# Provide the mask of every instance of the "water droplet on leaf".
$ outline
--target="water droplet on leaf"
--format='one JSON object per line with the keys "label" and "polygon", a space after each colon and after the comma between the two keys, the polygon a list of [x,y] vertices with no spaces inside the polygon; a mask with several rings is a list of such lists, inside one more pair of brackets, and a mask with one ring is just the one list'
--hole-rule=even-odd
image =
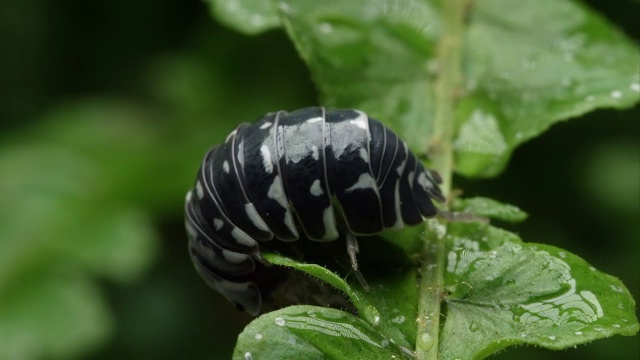
{"label": "water droplet on leaf", "polygon": [[274,321],[276,325],[280,326],[284,326],[285,325],[285,321],[284,319],[280,317],[276,317]]}

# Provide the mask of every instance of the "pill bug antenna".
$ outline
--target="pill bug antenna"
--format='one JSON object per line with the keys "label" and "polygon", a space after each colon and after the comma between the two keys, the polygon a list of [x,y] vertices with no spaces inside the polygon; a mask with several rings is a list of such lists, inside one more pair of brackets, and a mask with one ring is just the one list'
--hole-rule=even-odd
{"label": "pill bug antenna", "polygon": [[350,259],[353,272],[359,282],[363,288],[367,291],[369,290],[369,286],[366,280],[362,274],[359,270],[357,260],[357,255],[359,251],[359,248],[356,236],[350,233],[346,233],[346,239],[347,251]]}

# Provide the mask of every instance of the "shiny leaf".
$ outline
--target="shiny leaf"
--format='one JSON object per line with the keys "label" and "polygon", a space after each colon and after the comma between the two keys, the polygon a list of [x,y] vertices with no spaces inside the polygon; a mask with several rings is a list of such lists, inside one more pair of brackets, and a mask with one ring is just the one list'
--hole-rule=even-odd
{"label": "shiny leaf", "polygon": [[348,313],[338,310],[320,307],[300,305],[290,307],[263,315],[248,325],[240,335],[234,352],[233,359],[241,360],[252,359],[355,359],[370,360],[373,353],[378,358],[385,359],[402,358],[403,349],[390,341],[370,324]]}
{"label": "shiny leaf", "polygon": [[452,205],[453,210],[473,215],[482,216],[489,218],[513,223],[522,222],[527,218],[528,214],[515,206],[507,204],[504,204],[492,199],[483,197],[475,197],[473,198],[460,198],[455,200]]}
{"label": "shiny leaf", "polygon": [[[629,292],[619,280],[599,271],[577,256],[549,245],[522,243],[513,234],[485,225],[456,224],[450,227],[445,280],[445,316],[441,336],[440,350],[442,358],[483,358],[505,347],[520,344],[530,344],[552,349],[561,349],[618,334],[630,336],[638,331],[639,325],[635,315],[635,303]],[[460,342],[461,336],[466,341]]]}

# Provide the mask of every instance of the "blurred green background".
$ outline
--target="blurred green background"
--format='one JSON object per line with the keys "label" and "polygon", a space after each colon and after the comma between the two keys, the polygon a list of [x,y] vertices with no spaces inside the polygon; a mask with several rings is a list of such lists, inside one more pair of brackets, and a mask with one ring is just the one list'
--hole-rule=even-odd
{"label": "blurred green background", "polygon": [[[257,37],[243,37],[215,23],[201,1],[158,1],[4,0],[0,19],[0,359],[86,358],[90,359],[137,358],[169,359],[182,358],[229,359],[236,337],[250,318],[239,312],[199,280],[188,258],[182,222],[183,196],[192,183],[202,154],[241,121],[251,121],[269,111],[317,104],[317,98],[306,69],[283,33],[274,31]],[[481,195],[518,205],[531,214],[526,223],[509,227],[528,241],[553,244],[578,254],[600,270],[621,278],[636,298],[640,299],[640,122],[640,107],[623,112],[599,111],[554,127],[546,134],[517,150],[507,171],[495,180],[456,179],[456,185],[468,196]],[[508,349],[496,358],[639,359],[638,336],[631,338],[618,337],[560,352],[526,348]],[[637,0],[593,0],[588,2],[637,41],[640,37]]]}

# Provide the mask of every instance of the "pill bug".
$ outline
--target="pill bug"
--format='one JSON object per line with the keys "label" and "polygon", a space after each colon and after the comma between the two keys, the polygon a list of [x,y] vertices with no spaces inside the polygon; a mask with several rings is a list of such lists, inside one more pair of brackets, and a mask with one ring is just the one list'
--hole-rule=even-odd
{"label": "pill bug", "polygon": [[386,229],[400,229],[407,225],[417,225],[438,212],[431,200],[444,201],[438,185],[441,181],[437,173],[424,167],[404,141],[379,121],[353,109],[327,110],[321,107],[310,107],[290,112],[280,111],[267,114],[255,122],[241,124],[226,137],[225,141],[207,152],[198,172],[194,187],[186,194],[185,215],[186,230],[189,240],[189,253],[199,274],[208,284],[240,308],[254,315],[259,313],[262,301],[261,290],[252,277],[262,261],[258,243],[276,239],[283,242],[292,242],[304,238],[319,242],[334,241],[343,232],[347,240],[347,248],[354,271],[358,274],[356,258],[357,248],[356,237],[377,234]]}

